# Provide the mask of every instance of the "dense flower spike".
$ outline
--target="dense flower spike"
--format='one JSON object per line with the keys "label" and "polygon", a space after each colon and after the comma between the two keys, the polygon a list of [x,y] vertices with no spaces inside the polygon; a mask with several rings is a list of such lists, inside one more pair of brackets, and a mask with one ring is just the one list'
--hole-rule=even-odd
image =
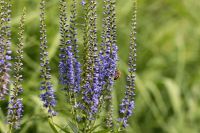
{"label": "dense flower spike", "polygon": [[91,91],[92,99],[91,114],[90,114],[91,116],[97,113],[99,104],[99,97],[100,99],[102,89],[100,85],[100,58],[98,56],[98,52],[97,35],[97,30],[96,23],[97,19],[96,8],[96,1],[94,0],[95,1],[91,1],[91,14],[89,24],[90,24],[89,26],[91,27],[89,37],[89,46],[91,46],[91,51],[90,49],[89,53],[91,57],[93,66],[92,67],[92,77],[93,75],[92,84],[92,93]]}
{"label": "dense flower spike", "polygon": [[14,88],[12,90],[11,88],[10,99],[8,109],[8,122],[10,126],[10,128],[19,128],[20,126],[20,121],[22,117],[23,109],[22,98],[19,97],[19,94],[23,93],[21,92],[23,91],[21,81],[22,83],[23,78],[22,73],[21,75],[23,68],[23,61],[22,63],[23,57],[23,52],[24,42],[23,44],[24,36],[23,38],[24,32],[24,26],[25,12],[25,8],[24,10],[20,21],[20,25],[19,30],[20,30],[19,35],[19,39],[18,37],[19,44],[17,44],[17,54],[15,58],[14,59],[14,68],[13,66],[14,74],[14,80],[13,84]]}
{"label": "dense flower spike", "polygon": [[60,0],[60,32],[61,36],[60,45],[60,56],[59,54],[60,60],[59,66],[60,72],[60,80],[61,84],[65,85],[67,81],[67,77],[66,74],[67,76],[66,67],[66,49],[68,45],[67,41],[66,43],[67,37],[66,39],[68,31],[68,29],[67,31],[68,26],[66,22],[67,22],[67,16],[66,11],[67,9],[65,0]]}
{"label": "dense flower spike", "polygon": [[90,2],[83,4],[88,7],[86,7],[86,30],[84,40],[85,50],[86,58],[85,56],[84,68],[85,76],[83,88],[83,97],[84,103],[87,109],[86,112],[89,120],[95,119],[94,116],[97,113],[99,105],[99,101],[101,94],[102,89],[100,85],[100,59],[98,55],[97,35],[96,18],[97,20],[96,7],[96,2],[95,0],[91,0]]}
{"label": "dense flower spike", "polygon": [[111,128],[113,125],[112,110],[112,89],[114,82],[114,78],[113,78],[116,71],[117,62],[118,58],[117,56],[118,48],[116,44],[116,22],[115,3],[116,3],[115,0],[104,0],[104,11],[103,28],[102,39],[100,55],[102,65],[101,69],[102,87],[104,87],[104,99],[106,99],[106,111],[108,112],[106,118],[107,125],[106,126]]}
{"label": "dense flower spike", "polygon": [[136,63],[136,21],[137,9],[136,0],[134,2],[134,11],[132,21],[131,37],[130,46],[129,63],[128,61],[129,69],[129,73],[127,77],[127,84],[126,88],[125,97],[120,105],[120,113],[119,111],[121,118],[120,116],[119,120],[124,128],[127,126],[128,119],[132,114],[135,107],[134,98],[135,92],[134,94],[135,86],[135,81]]}
{"label": "dense flower spike", "polygon": [[10,62],[11,58],[10,53],[11,55],[11,48],[10,50],[11,44],[11,31],[10,27],[11,13],[11,2],[10,0],[4,1],[6,0],[1,0],[0,3],[1,12],[0,17],[1,21],[0,19],[0,100],[4,100],[6,95],[7,95],[9,90],[8,88],[10,81],[10,77],[9,73],[11,65]]}
{"label": "dense flower spike", "polygon": [[76,0],[73,0],[73,4],[71,6],[71,14],[70,19],[69,32],[69,34],[70,32],[69,37],[71,41],[71,44],[73,52],[72,51],[74,58],[74,63],[73,61],[74,68],[74,72],[75,76],[74,81],[75,79],[74,87],[74,91],[76,92],[80,92],[81,74],[81,65],[79,61],[78,60],[79,56],[78,55],[79,50],[78,52],[77,36],[77,30],[76,25],[77,25],[76,21],[77,17],[77,13],[76,4],[77,6]]}
{"label": "dense flower spike", "polygon": [[[103,0],[103,22],[101,36],[99,41],[97,30],[97,0],[81,0],[80,4],[84,9],[81,18],[84,21],[78,19],[77,2],[79,0],[71,0],[70,15],[69,20],[67,20],[67,0],[59,0],[60,8],[60,32],[61,36],[59,50],[59,78],[62,89],[66,95],[67,103],[67,109],[71,115],[68,119],[68,128],[62,128],[50,119],[49,124],[56,133],[57,129],[66,130],[71,127],[71,130],[85,133],[96,132],[123,132],[127,126],[129,117],[133,114],[133,110],[135,107],[134,98],[135,92],[136,64],[136,28],[137,2],[134,0],[134,10],[131,24],[130,49],[128,63],[129,70],[128,68],[127,82],[125,91],[125,95],[119,107],[119,118],[114,117],[113,112],[113,98],[112,96],[114,84],[117,78],[118,72],[117,66],[118,58],[117,36],[116,29],[116,0]],[[11,8],[11,0],[1,0],[0,3],[0,100],[7,99],[6,94],[10,96],[8,105],[7,120],[9,127],[9,132],[21,127],[21,121],[23,114],[23,100],[21,96],[23,89],[22,83],[23,79],[23,50],[24,44],[23,39],[25,24],[24,26],[25,13],[25,9],[20,20],[19,34],[16,54],[12,70],[14,74],[12,83],[10,80],[10,76],[9,74],[11,66],[10,59],[11,61],[11,30],[10,26]],[[47,35],[45,20],[46,12],[46,0],[40,0],[40,68],[40,75],[41,79],[40,92],[41,90],[40,98],[46,111],[48,111],[49,118],[51,118],[57,114],[55,110],[56,103],[55,92],[51,80],[50,66],[48,54]],[[77,31],[78,33],[79,22],[83,22],[83,53],[79,52]],[[9,86],[11,82],[13,86],[9,91]],[[80,56],[83,60],[81,65]]]}
{"label": "dense flower spike", "polygon": [[78,92],[79,93],[80,92],[81,72],[81,66],[78,60],[78,53],[77,36],[76,21],[77,17],[76,0],[73,0],[73,2],[71,6],[71,10],[70,23],[68,26],[66,23],[67,19],[66,14],[66,2],[63,0],[61,0],[60,3],[60,26],[61,38],[60,57],[60,61],[59,65],[60,71],[60,79],[61,83],[64,87],[64,89],[69,97],[69,99],[72,106],[73,104],[72,111],[75,104],[76,105],[75,100]]}
{"label": "dense flower spike", "polygon": [[44,92],[44,93],[41,94],[40,97],[43,102],[43,106],[48,109],[48,114],[49,112],[50,116],[55,116],[56,114],[55,110],[54,112],[54,108],[56,105],[55,95],[54,92],[53,87],[51,82],[51,78],[49,62],[47,48],[47,40],[45,18],[45,10],[46,2],[45,0],[41,0],[40,6],[41,11],[40,18],[40,42],[41,40],[40,47],[40,58],[41,64],[40,62],[41,68],[41,76],[42,80],[40,90]]}
{"label": "dense flower spike", "polygon": [[89,24],[88,19],[89,21],[89,16],[88,1],[87,3],[83,0],[81,3],[83,7],[84,13],[83,20],[84,18],[83,29],[84,34],[83,39],[83,56],[84,54],[83,59],[83,71],[82,75],[83,79],[83,84],[87,84],[85,83],[89,81],[86,80],[86,78],[90,70],[89,69],[89,64],[87,63],[89,60],[89,55],[88,57],[89,53],[88,40],[89,29],[88,24]]}

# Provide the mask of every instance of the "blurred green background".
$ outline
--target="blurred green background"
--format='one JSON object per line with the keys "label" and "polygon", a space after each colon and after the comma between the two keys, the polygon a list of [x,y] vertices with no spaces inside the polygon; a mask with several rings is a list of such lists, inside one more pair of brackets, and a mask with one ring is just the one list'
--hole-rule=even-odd
{"label": "blurred green background", "polygon": [[[137,74],[136,107],[134,115],[130,119],[130,125],[126,131],[130,133],[200,133],[200,44],[200,16],[199,14],[200,4],[199,0],[138,0],[138,30],[137,39],[138,47]],[[23,6],[27,8],[26,30],[25,35],[24,74],[24,91],[23,95],[25,110],[21,129],[16,132],[25,133],[51,133],[52,131],[49,126],[45,112],[38,97],[40,81],[39,74],[40,70],[39,61],[39,0],[19,0],[13,1],[12,28],[12,33],[13,51],[15,51],[20,15],[22,14]],[[58,103],[57,110],[60,114],[55,118],[55,122],[62,126],[66,125],[66,119],[70,116],[65,112],[68,108],[63,93],[60,89],[58,78],[58,72],[59,24],[58,0],[48,0],[47,15],[47,21],[48,41],[52,71],[52,79],[56,92]],[[117,112],[119,104],[123,96],[125,85],[125,77],[127,73],[127,64],[129,45],[130,24],[132,9],[132,0],[117,0],[117,27],[119,54],[120,59],[118,64],[119,68],[122,72],[122,76],[115,84],[114,98],[115,112]],[[5,118],[7,102],[1,103],[0,118],[0,129],[2,133],[7,130],[5,125],[6,117]],[[98,23],[99,37],[101,32],[102,4],[102,0],[98,0]],[[82,41],[81,22],[79,20],[78,28],[79,34],[78,36],[80,48],[82,47]],[[79,17],[81,21],[81,7],[79,3]],[[68,1],[70,5],[70,0],[66,0]]]}

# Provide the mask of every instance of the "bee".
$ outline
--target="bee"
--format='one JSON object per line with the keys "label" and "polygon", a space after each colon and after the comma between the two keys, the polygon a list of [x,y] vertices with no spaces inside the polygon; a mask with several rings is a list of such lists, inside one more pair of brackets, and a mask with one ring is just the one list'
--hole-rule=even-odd
{"label": "bee", "polygon": [[114,80],[116,80],[120,78],[121,76],[121,72],[118,68],[115,72],[114,76]]}

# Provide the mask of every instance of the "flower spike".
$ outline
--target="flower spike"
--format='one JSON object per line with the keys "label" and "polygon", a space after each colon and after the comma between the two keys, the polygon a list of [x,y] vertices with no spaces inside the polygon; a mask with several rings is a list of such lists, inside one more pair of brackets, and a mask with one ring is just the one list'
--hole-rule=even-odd
{"label": "flower spike", "polygon": [[57,114],[54,108],[56,105],[55,93],[51,82],[51,75],[50,70],[51,70],[49,65],[49,61],[47,49],[48,48],[47,43],[46,27],[45,20],[45,16],[46,0],[41,0],[40,7],[41,11],[40,16],[40,42],[41,40],[40,47],[40,58],[41,64],[40,62],[41,70],[41,80],[42,78],[40,90],[44,92],[40,95],[40,97],[43,102],[43,106],[48,109],[48,112],[50,116],[54,116]]}
{"label": "flower spike", "polygon": [[0,19],[0,100],[4,100],[6,96],[9,92],[10,76],[9,71],[10,73],[11,64],[10,62],[11,58],[11,54],[12,52],[10,46],[11,48],[11,30],[10,26],[11,16],[11,0],[1,0],[0,5],[1,10]]}
{"label": "flower spike", "polygon": [[15,58],[14,59],[14,64],[13,68],[14,72],[14,76],[13,89],[11,89],[10,96],[9,104],[8,109],[8,123],[10,126],[10,128],[19,128],[20,126],[20,120],[22,119],[23,107],[22,98],[20,98],[20,94],[22,94],[23,90],[22,84],[23,78],[22,72],[23,68],[23,58],[24,36],[24,30],[25,12],[26,12],[24,7],[23,13],[21,17],[19,29],[20,31],[18,35],[19,35],[17,47],[17,54]]}
{"label": "flower spike", "polygon": [[129,73],[127,77],[127,84],[125,93],[125,97],[120,105],[120,113],[119,111],[121,118],[120,116],[119,120],[122,124],[123,129],[124,128],[127,127],[128,118],[132,115],[133,111],[133,110],[135,107],[135,103],[134,98],[135,94],[134,92],[135,88],[135,84],[136,62],[136,43],[136,27],[137,7],[137,2],[138,1],[134,0],[134,10],[132,20],[131,28],[130,45],[129,61],[128,62],[129,69],[128,71]]}

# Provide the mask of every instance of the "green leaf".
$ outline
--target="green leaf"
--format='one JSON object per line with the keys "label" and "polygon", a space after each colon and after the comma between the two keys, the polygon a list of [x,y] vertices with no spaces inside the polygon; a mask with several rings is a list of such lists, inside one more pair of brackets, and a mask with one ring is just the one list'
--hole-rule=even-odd
{"label": "green leaf", "polygon": [[97,125],[90,129],[90,132],[94,131],[96,129],[102,125],[100,124]]}
{"label": "green leaf", "polygon": [[54,124],[51,123],[53,122],[49,121],[49,124],[51,128],[54,132],[55,133],[59,133],[54,125]]}
{"label": "green leaf", "polygon": [[110,129],[104,129],[106,130],[101,130],[93,133],[109,133],[110,131]]}
{"label": "green leaf", "polygon": [[69,128],[70,127],[73,132],[74,133],[78,133],[79,132],[78,128],[73,122],[69,121],[68,124]]}
{"label": "green leaf", "polygon": [[57,124],[54,123],[54,125],[58,127],[58,128],[66,133],[70,133],[66,128],[62,127]]}

